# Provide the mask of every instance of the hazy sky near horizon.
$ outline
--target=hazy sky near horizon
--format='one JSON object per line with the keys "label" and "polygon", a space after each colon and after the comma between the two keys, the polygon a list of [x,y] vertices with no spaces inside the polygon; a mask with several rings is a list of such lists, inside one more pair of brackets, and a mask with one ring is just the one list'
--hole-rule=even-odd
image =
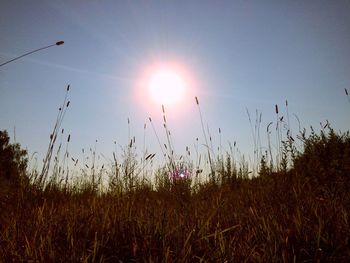
{"label": "hazy sky near horizon", "polygon": [[[221,143],[224,150],[228,150],[228,142],[237,141],[237,146],[244,153],[251,154],[253,145],[252,133],[246,111],[248,109],[254,123],[256,110],[262,113],[261,136],[263,144],[266,140],[266,127],[270,121],[276,123],[275,104],[279,105],[281,116],[286,114],[285,101],[288,100],[291,127],[294,133],[298,133],[298,123],[294,115],[299,117],[302,127],[319,127],[319,123],[328,120],[336,130],[346,131],[350,129],[350,105],[345,95],[344,88],[350,89],[350,2],[345,0],[329,1],[104,1],[30,1],[4,0],[0,2],[0,64],[26,52],[63,40],[66,44],[47,49],[0,67],[0,130],[6,129],[13,138],[15,126],[17,140],[32,153],[39,152],[39,157],[45,154],[59,107],[63,100],[67,84],[71,86],[69,97],[71,102],[62,125],[66,137],[71,133],[70,152],[72,157],[80,158],[82,148],[96,147],[97,151],[110,158],[115,146],[114,141],[127,146],[129,136],[135,136],[139,151],[143,149],[144,139],[148,152],[160,153],[160,149],[147,117],[152,117],[154,126],[162,143],[166,143],[161,108],[146,97],[140,100],[140,89],[139,84],[144,72],[155,63],[177,63],[191,79],[190,90],[181,104],[165,110],[175,150],[179,154],[184,154],[186,145],[194,152],[194,144],[198,136],[200,145],[205,143],[194,95],[198,96],[205,126],[209,128],[215,149]],[[144,123],[148,126],[144,135]],[[222,131],[219,137],[218,128]]]}

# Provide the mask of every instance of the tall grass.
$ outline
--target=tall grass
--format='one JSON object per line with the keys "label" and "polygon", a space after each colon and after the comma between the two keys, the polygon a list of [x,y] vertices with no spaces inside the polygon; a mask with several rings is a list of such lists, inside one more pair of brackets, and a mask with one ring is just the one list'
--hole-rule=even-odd
{"label": "tall grass", "polygon": [[[304,131],[294,138],[289,130],[285,136],[286,140],[282,142],[282,119],[276,111],[276,129],[277,157],[273,156],[272,146],[268,140],[268,153],[256,155],[256,159],[261,158],[259,166],[259,176],[249,177],[249,164],[240,155],[235,142],[224,155],[221,144],[216,157],[208,143],[198,99],[196,101],[199,111],[210,171],[205,171],[197,145],[196,159],[191,178],[176,178],[169,176],[171,171],[190,162],[191,154],[190,149],[186,148],[186,155],[179,161],[175,158],[171,136],[163,107],[163,125],[167,138],[167,143],[162,145],[151,119],[149,119],[161,150],[166,158],[165,164],[153,172],[155,182],[146,180],[147,168],[156,154],[145,154],[144,146],[140,160],[136,153],[136,139],[129,133],[129,140],[118,155],[117,148],[106,165],[99,166],[96,158],[97,144],[90,152],[90,158],[86,159],[85,150],[81,159],[70,157],[68,153],[70,137],[60,143],[65,148],[63,158],[55,158],[53,173],[58,176],[54,185],[50,179],[50,163],[59,131],[63,134],[60,128],[65,110],[68,106],[65,98],[53,131],[42,171],[36,179],[30,179],[31,172],[13,173],[12,177],[0,176],[0,262],[347,262],[350,258],[350,216],[349,212],[350,204],[350,133],[336,134],[328,123],[320,133],[312,132],[308,137]],[[3,142],[0,148],[0,171],[23,160],[19,158],[8,158],[9,153],[16,153],[19,149]],[[259,116],[253,130],[254,149],[261,152],[259,127],[262,120]],[[67,161],[79,170],[80,177],[68,172]],[[209,173],[209,180],[194,180]],[[272,123],[267,128],[267,135],[270,139]],[[282,170],[281,158],[289,163]],[[296,148],[296,139],[303,145],[302,149]],[[60,155],[60,146],[55,155]]]}
{"label": "tall grass", "polygon": [[[196,102],[198,109],[199,114],[201,122],[201,126],[202,128],[203,134],[205,141],[205,146],[207,149],[208,158],[210,169],[210,178],[214,183],[215,179],[215,173],[214,166],[209,146],[208,142],[207,137],[204,126],[203,119],[200,107],[199,101],[197,97],[195,97]],[[211,141],[211,136],[210,139]]]}
{"label": "tall grass", "polygon": [[[68,107],[69,107],[70,101],[67,101],[69,89],[70,89],[70,85],[68,85],[66,91],[65,97],[62,105],[59,109],[59,110],[54,127],[53,131],[50,135],[50,139],[48,149],[46,155],[44,159],[42,170],[38,178],[33,179],[38,182],[35,183],[41,187],[44,187],[46,183],[50,168],[51,161],[52,155],[57,138],[58,135],[65,115]],[[63,129],[62,132],[63,134]]]}

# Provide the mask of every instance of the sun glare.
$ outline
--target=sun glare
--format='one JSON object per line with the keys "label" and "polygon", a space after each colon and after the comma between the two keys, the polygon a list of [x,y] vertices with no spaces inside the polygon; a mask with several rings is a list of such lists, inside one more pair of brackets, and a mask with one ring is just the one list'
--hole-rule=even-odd
{"label": "sun glare", "polygon": [[198,82],[196,76],[191,68],[181,61],[171,60],[173,61],[160,61],[152,62],[147,65],[143,65],[138,76],[136,77],[137,81],[135,87],[135,94],[136,103],[142,107],[146,114],[151,115],[159,114],[159,111],[163,108],[160,106],[164,105],[168,114],[172,113],[172,116],[183,117],[193,105],[193,100],[197,93],[197,88]]}
{"label": "sun glare", "polygon": [[167,105],[173,105],[181,102],[183,98],[186,86],[184,80],[176,72],[169,70],[160,70],[155,72],[150,78],[148,86],[149,92],[152,99],[157,103]]}

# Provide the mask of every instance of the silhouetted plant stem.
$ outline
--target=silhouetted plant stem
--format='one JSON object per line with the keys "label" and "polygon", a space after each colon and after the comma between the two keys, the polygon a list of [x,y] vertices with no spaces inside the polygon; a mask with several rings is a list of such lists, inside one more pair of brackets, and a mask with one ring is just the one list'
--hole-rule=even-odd
{"label": "silhouetted plant stem", "polygon": [[41,173],[39,177],[38,186],[42,188],[44,187],[48,174],[50,168],[50,164],[52,156],[53,150],[57,137],[59,131],[64,117],[67,109],[70,103],[70,101],[67,102],[68,93],[70,88],[70,85],[68,85],[66,91],[65,97],[63,102],[62,107],[59,108],[59,112],[55,123],[53,131],[50,135],[50,140],[48,148],[46,155],[44,159],[43,165]]}
{"label": "silhouetted plant stem", "polygon": [[268,148],[270,156],[270,167],[272,170],[273,166],[273,160],[272,149],[271,142],[270,133],[271,135],[270,127],[273,123],[274,122],[270,122],[267,127],[267,134],[268,144]]}
{"label": "silhouetted plant stem", "polygon": [[212,160],[210,153],[209,146],[207,138],[205,131],[203,120],[203,119],[200,107],[198,98],[196,96],[195,98],[199,113],[201,122],[201,125],[205,141],[208,155],[209,162],[211,173],[210,178],[211,176],[212,181],[215,181],[215,173],[213,165]]}
{"label": "silhouetted plant stem", "polygon": [[345,87],[345,93],[348,101],[350,104],[350,98],[347,90]]}

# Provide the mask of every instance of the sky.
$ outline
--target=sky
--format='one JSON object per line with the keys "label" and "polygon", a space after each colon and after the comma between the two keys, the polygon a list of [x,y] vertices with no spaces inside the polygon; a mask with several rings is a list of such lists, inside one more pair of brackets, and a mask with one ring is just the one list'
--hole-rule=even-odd
{"label": "sky", "polygon": [[[350,2],[345,0],[328,1],[121,1],[31,1],[1,0],[0,5],[0,64],[32,50],[52,44],[60,40],[65,41],[64,45],[52,47],[32,54],[0,67],[0,130],[7,129],[13,141],[18,142],[32,154],[37,151],[39,159],[45,155],[58,110],[64,98],[67,85],[71,85],[68,97],[71,102],[62,124],[65,130],[63,140],[71,135],[69,149],[71,157],[80,158],[84,149],[94,148],[107,159],[112,159],[112,151],[120,151],[134,135],[138,154],[153,153],[161,160],[161,150],[156,137],[156,133],[162,144],[167,142],[163,124],[161,104],[151,99],[145,86],[150,74],[159,66],[174,67],[187,86],[182,101],[165,108],[168,127],[175,152],[179,155],[185,153],[186,146],[195,153],[197,137],[199,151],[206,151],[205,141],[195,95],[199,101],[205,132],[210,133],[214,150],[221,145],[221,151],[229,151],[229,142],[235,142],[242,153],[251,158],[254,144],[251,125],[247,113],[248,109],[253,127],[257,111],[262,114],[260,129],[261,145],[266,145],[266,127],[271,122],[276,123],[275,105],[279,105],[279,116],[286,116],[285,101],[288,99],[289,125],[294,134],[298,133],[299,125],[308,129],[311,125],[317,129],[328,120],[336,130],[346,131],[350,129],[350,104],[345,95],[344,88],[350,89]],[[154,130],[149,121],[151,116]]]}

